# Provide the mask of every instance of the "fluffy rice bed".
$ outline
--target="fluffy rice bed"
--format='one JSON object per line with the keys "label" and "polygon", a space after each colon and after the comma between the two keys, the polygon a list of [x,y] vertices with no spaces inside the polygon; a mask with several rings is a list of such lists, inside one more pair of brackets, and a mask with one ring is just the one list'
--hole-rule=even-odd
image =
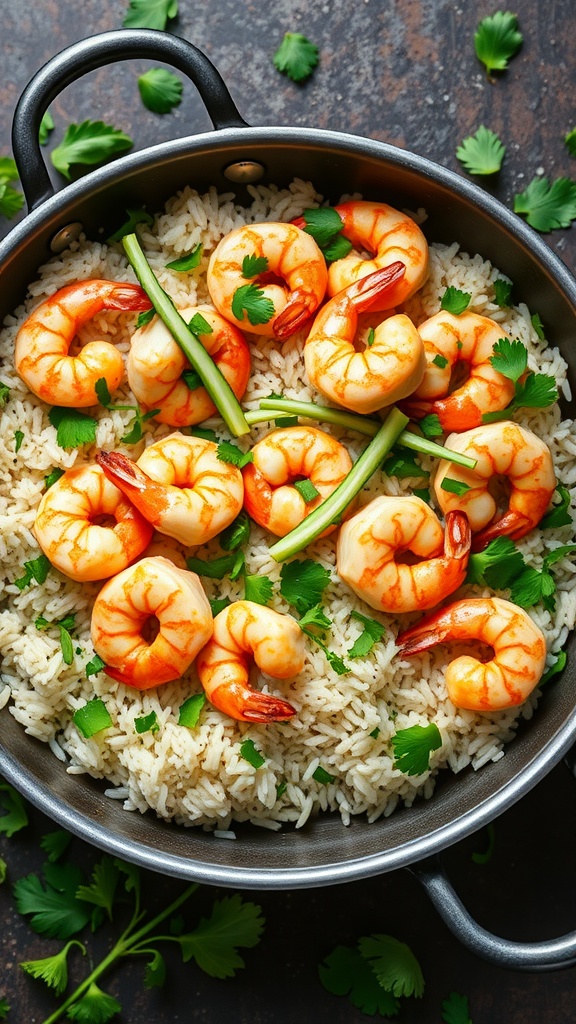
{"label": "fluffy rice bed", "polygon": [[[503,756],[520,718],[533,716],[538,690],[518,709],[482,714],[456,709],[446,695],[443,670],[448,655],[446,647],[405,661],[396,655],[395,636],[418,616],[404,616],[401,623],[364,605],[336,575],[334,536],[315,543],[299,556],[313,558],[332,571],[323,606],[333,623],[328,646],[344,659],[361,629],[352,609],[380,620],[386,635],[367,656],[349,661],[351,672],[337,676],[318,647],[309,641],[304,671],[287,685],[254,675],[254,684],[287,697],[298,712],[290,721],[266,725],[237,723],[205,703],[195,730],[178,725],[179,708],[186,697],[201,690],[193,668],[181,680],[141,693],[100,674],[87,678],[85,666],[94,656],[90,638],[90,608],[101,584],[77,584],[52,569],[43,585],[15,586],[25,563],[40,554],[31,528],[49,471],[93,461],[97,448],[117,448],[138,459],[144,447],[173,429],[148,420],[142,442],[128,447],[120,443],[133,414],[99,407],[88,411],[98,419],[96,445],[67,451],[58,446],[45,404],[30,394],[13,370],[13,345],[18,328],[36,304],[68,283],[94,277],[135,280],[120,247],[83,240],[42,267],[25,304],[9,317],[0,335],[1,379],[11,390],[0,420],[0,555],[4,568],[0,612],[0,647],[3,661],[0,701],[30,735],[48,743],[70,774],[86,773],[109,782],[108,795],[122,800],[127,810],[152,811],[163,818],[225,832],[237,820],[277,830],[284,821],[301,826],[319,810],[336,810],[347,824],[352,815],[365,814],[371,822],[420,797],[431,798],[439,769],[478,768]],[[290,219],[323,201],[310,184],[296,180],[288,190],[252,187],[253,204],[247,210],[235,204],[233,194],[198,194],[188,187],[170,201],[153,226],[140,231],[142,245],[162,285],[180,307],[207,301],[206,268],[211,251],[222,236],[241,223]],[[472,294],[469,309],[494,319],[529,348],[530,367],[553,375],[567,394],[566,365],[558,352],[536,336],[527,307],[502,308],[494,301],[494,281],[503,275],[478,255],[467,255],[453,246],[431,246],[430,278],[405,309],[417,325],[438,310],[447,285]],[[258,400],[280,390],[286,397],[325,402],[307,382],[302,356],[303,337],[295,336],[283,344],[251,338],[252,373],[243,405],[256,408]],[[572,491],[576,485],[576,445],[572,421],[561,421],[559,408],[527,411],[516,418],[549,443],[559,480]],[[529,611],[545,633],[551,663],[576,619],[576,596],[570,594],[574,565],[566,558],[555,565],[557,600],[553,616],[539,605]],[[395,767],[391,739],[398,730],[433,722],[439,727],[443,745],[431,755],[429,772],[411,777]],[[246,572],[267,574],[276,584],[271,605],[279,611],[291,611],[277,590],[280,568],[269,555],[270,536],[254,525],[246,552]],[[82,342],[100,335],[127,353],[136,316],[107,312],[82,329]],[[114,724],[90,739],[84,739],[71,719],[75,711],[96,695],[103,699]],[[519,545],[529,563],[539,568],[546,550],[571,538],[571,528],[533,532]],[[57,629],[39,632],[35,624],[39,616],[53,623],[74,612],[74,662],[65,665]],[[422,480],[402,480],[377,473],[360,496],[363,504],[378,493],[402,494],[422,485]],[[201,267],[184,275],[164,266],[200,243],[204,244]],[[208,597],[243,597],[242,582],[203,580]],[[250,737],[266,761],[257,769],[241,756],[241,743]],[[134,721],[154,710],[159,730],[137,734]],[[356,458],[367,440],[334,429]],[[126,384],[113,397],[114,403],[136,403]],[[217,540],[199,550],[182,552],[205,557],[220,551]],[[490,592],[467,585],[450,599]],[[334,779],[327,783],[313,778],[319,765]],[[270,428],[255,427],[246,448]]]}

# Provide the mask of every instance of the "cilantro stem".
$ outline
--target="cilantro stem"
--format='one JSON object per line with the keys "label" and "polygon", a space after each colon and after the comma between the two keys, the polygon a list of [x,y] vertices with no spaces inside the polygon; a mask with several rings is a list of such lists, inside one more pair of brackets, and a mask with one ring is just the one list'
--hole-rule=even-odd
{"label": "cilantro stem", "polygon": [[363,486],[378,468],[409,421],[408,417],[393,406],[377,433],[359,457],[347,476],[325,501],[315,509],[294,529],[278,541],[269,549],[272,557],[278,562],[290,557],[307,546],[327,527],[340,517]]}
{"label": "cilantro stem", "polygon": [[128,259],[157,313],[165,324],[193,367],[200,376],[205,387],[231,432],[237,437],[249,432],[249,427],[240,404],[230,386],[195,334],[191,331],[156,278],[146,258],[135,233],[124,236],[122,242]]}
{"label": "cilantro stem", "polygon": [[131,934],[133,926],[144,916],[137,912],[137,906],[128,926],[110,951],[83,982],[74,990],[56,1011],[44,1020],[43,1024],[54,1024],[75,1003],[80,999],[89,988],[91,984],[101,977],[115,961],[121,957],[131,955],[134,947],[158,925],[178,909],[198,888],[198,883],[193,883],[184,890],[168,907],[164,909],[154,918],[136,932]]}
{"label": "cilantro stem", "polygon": [[[373,437],[377,434],[382,425],[381,421],[330,407],[288,399],[262,399],[259,403],[261,409],[245,412],[246,419],[250,426],[274,418],[273,412],[299,416],[328,422]],[[398,443],[412,450],[435,457],[443,459],[470,469],[475,469],[477,460],[463,454],[452,451],[424,437],[403,429],[398,437]],[[261,410],[271,410],[267,414]]]}

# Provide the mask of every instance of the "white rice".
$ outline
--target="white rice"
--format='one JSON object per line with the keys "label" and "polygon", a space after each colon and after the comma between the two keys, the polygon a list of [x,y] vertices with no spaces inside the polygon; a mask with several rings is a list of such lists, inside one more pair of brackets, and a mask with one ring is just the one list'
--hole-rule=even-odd
{"label": "white rice", "polygon": [[[13,370],[13,345],[18,328],[36,304],[68,283],[93,277],[135,280],[120,247],[82,240],[41,268],[25,304],[8,317],[0,337],[2,380],[12,390],[0,418],[0,554],[5,569],[1,584],[0,629],[3,687],[0,700],[28,734],[48,743],[70,774],[88,773],[107,782],[106,795],[122,800],[125,808],[211,829],[217,837],[235,839],[231,822],[247,820],[273,830],[288,821],[300,828],[316,811],[335,810],[347,824],[352,815],[365,814],[372,821],[433,792],[436,775],[442,767],[457,772],[501,759],[520,719],[533,716],[538,691],[519,708],[484,715],[455,708],[446,695],[443,677],[445,648],[403,661],[395,653],[399,622],[364,605],[336,575],[334,536],[316,542],[300,557],[313,557],[333,573],[323,604],[333,623],[328,646],[344,659],[361,627],[349,614],[353,609],[381,621],[387,632],[367,657],[352,661],[350,674],[335,675],[320,649],[309,643],[305,670],[289,684],[289,699],[298,712],[290,721],[265,725],[237,723],[206,704],[194,731],[176,724],[183,699],[200,689],[193,668],[181,680],[142,693],[117,683],[102,673],[87,679],[84,668],[94,655],[90,639],[90,608],[101,584],[77,584],[52,569],[45,583],[20,590],[12,582],[22,575],[24,562],[40,554],[32,529],[47,472],[93,460],[98,447],[118,447],[137,459],[146,445],[172,431],[149,420],[143,441],[126,449],[119,440],[132,418],[129,412],[92,409],[98,423],[96,446],[65,451],[58,446],[46,405],[29,393]],[[323,201],[310,184],[296,179],[290,188],[251,187],[253,202],[247,210],[235,204],[233,195],[199,194],[187,187],[170,201],[153,226],[141,231],[142,244],[159,280],[180,307],[209,300],[204,276],[211,251],[223,235],[241,223],[290,219]],[[554,376],[567,395],[566,365],[558,351],[537,338],[526,305],[504,310],[494,302],[494,281],[503,275],[481,257],[460,252],[457,245],[431,247],[429,280],[405,308],[417,324],[437,311],[448,284],[471,293],[470,310],[492,317],[529,348],[531,366]],[[308,384],[303,365],[301,336],[283,343],[252,339],[252,374],[244,404],[251,408],[274,390],[293,398],[324,401]],[[576,443],[571,420],[562,422],[558,408],[525,411],[517,419],[549,442],[560,481],[573,492],[576,485]],[[553,615],[539,605],[529,612],[544,631],[551,662],[576,621],[572,560],[556,563],[557,605]],[[430,770],[414,778],[395,768],[391,740],[397,730],[433,722],[439,727],[443,746],[432,754]],[[292,610],[278,593],[279,567],[269,555],[267,532],[254,526],[246,553],[247,572],[269,575],[276,583],[272,607],[285,612]],[[127,353],[134,315],[106,313],[82,328],[81,341],[104,336]],[[90,739],[84,739],[71,719],[74,712],[95,695],[103,699],[114,724]],[[546,550],[571,538],[571,528],[533,532],[519,545],[529,563],[539,567]],[[40,614],[53,623],[71,611],[76,615],[73,664],[64,664],[57,628],[40,633],[34,624]],[[361,496],[364,503],[377,493],[402,494],[421,484],[376,474]],[[164,265],[200,243],[204,244],[201,267],[187,275],[168,271]],[[242,582],[203,580],[209,597],[243,597]],[[240,744],[250,737],[266,760],[257,770],[240,755]],[[155,711],[159,731],[137,734],[134,719]],[[254,684],[285,696],[288,685],[255,674]],[[356,458],[367,440],[335,430]],[[136,404],[126,384],[113,401]],[[221,550],[215,542],[191,553],[204,557]],[[334,777],[327,784],[313,779],[318,766]],[[490,593],[468,585],[453,597]],[[15,432],[24,434],[20,450],[15,453]],[[250,444],[269,428],[254,428]]]}

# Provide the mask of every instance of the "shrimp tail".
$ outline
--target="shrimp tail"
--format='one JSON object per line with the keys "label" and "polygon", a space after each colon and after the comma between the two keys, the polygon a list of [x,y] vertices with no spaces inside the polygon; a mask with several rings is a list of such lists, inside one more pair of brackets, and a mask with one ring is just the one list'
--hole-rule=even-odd
{"label": "shrimp tail", "polygon": [[288,338],[302,328],[310,318],[312,314],[311,304],[308,298],[295,291],[292,297],[281,312],[276,316],[273,322],[273,329],[275,337],[281,340]]}
{"label": "shrimp tail", "polygon": [[507,536],[514,540],[518,540],[528,532],[534,525],[530,519],[519,511],[511,509],[502,516],[475,534],[472,546],[474,552],[483,551],[490,541],[500,536]]}
{"label": "shrimp tail", "polygon": [[105,308],[112,310],[133,311],[145,312],[153,307],[149,297],[141,286],[130,283],[113,283],[106,296],[105,303]]}
{"label": "shrimp tail", "polygon": [[349,298],[357,313],[369,310],[374,303],[384,298],[386,294],[399,280],[403,278],[406,270],[405,264],[400,261],[396,261],[361,278],[356,281],[346,289],[346,294]]}
{"label": "shrimp tail", "polygon": [[447,558],[459,561],[468,560],[468,556],[471,548],[472,539],[470,523],[465,513],[457,510],[448,512],[445,518],[445,532],[444,553]]}
{"label": "shrimp tail", "polygon": [[120,452],[100,450],[96,455],[96,460],[109,480],[130,497],[130,492],[134,489],[140,492],[145,490],[150,481],[146,475],[135,463]]}
{"label": "shrimp tail", "polygon": [[224,683],[209,694],[209,699],[213,706],[236,720],[251,722],[264,722],[281,721],[291,718],[296,712],[293,706],[286,701],[271,694],[264,693],[250,689],[247,685],[239,683],[234,684]]}
{"label": "shrimp tail", "polygon": [[451,624],[443,615],[443,608],[421,620],[417,624],[398,635],[396,642],[399,653],[406,658],[427,650],[450,637]]}
{"label": "shrimp tail", "polygon": [[483,412],[472,400],[469,396],[461,395],[459,396],[449,396],[448,398],[431,400],[411,398],[398,404],[399,408],[412,419],[419,420],[429,415],[436,415],[443,432],[457,431],[461,432],[482,425],[482,418]]}

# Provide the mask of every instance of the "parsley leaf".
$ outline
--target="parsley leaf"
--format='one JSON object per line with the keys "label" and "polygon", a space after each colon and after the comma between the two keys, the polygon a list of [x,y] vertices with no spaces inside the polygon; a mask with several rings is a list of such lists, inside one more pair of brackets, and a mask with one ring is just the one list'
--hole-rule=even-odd
{"label": "parsley leaf", "polygon": [[539,524],[540,529],[558,528],[568,525],[572,525],[572,518],[569,511],[571,502],[570,491],[559,482],[555,489],[561,500],[553,505],[549,512],[545,514]]}
{"label": "parsley leaf", "polygon": [[253,283],[238,287],[233,296],[231,305],[232,313],[237,320],[243,321],[245,313],[251,325],[267,324],[276,311],[272,300],[266,297],[262,289]]}
{"label": "parsley leaf", "polygon": [[350,614],[352,618],[360,622],[363,627],[361,634],[357,637],[348,653],[349,658],[362,657],[367,655],[375,644],[381,641],[386,632],[385,627],[373,618],[367,617],[358,612],[353,610]]}
{"label": "parsley leaf", "polygon": [[143,104],[149,110],[155,113],[162,114],[168,113],[182,101],[183,84],[178,76],[164,68],[153,68],[138,77],[138,87]]}
{"label": "parsley leaf", "polygon": [[11,186],[6,179],[0,177],[0,214],[7,219],[12,219],[22,208],[24,204],[24,198],[23,194]]}
{"label": "parsley leaf", "polygon": [[525,216],[528,224],[540,232],[545,233],[558,228],[567,228],[576,217],[576,181],[565,177],[561,177],[550,183],[546,177],[534,177],[525,191],[514,196],[514,211]]}
{"label": "parsley leaf", "polygon": [[3,382],[0,381],[0,408],[4,408],[9,400],[10,396],[10,387]]}
{"label": "parsley leaf", "polygon": [[14,580],[14,584],[21,590],[32,583],[33,580],[40,585],[44,583],[51,568],[51,564],[48,558],[44,554],[40,554],[37,558],[24,562],[24,575],[18,579]]}
{"label": "parsley leaf", "polygon": [[516,383],[524,373],[527,367],[528,353],[526,347],[518,340],[512,341],[506,338],[501,338],[493,345],[493,354],[489,360],[494,369]]}
{"label": "parsley leaf", "polygon": [[378,934],[368,937],[364,937],[359,940],[359,951],[370,963],[381,986],[396,997],[407,996],[421,997],[424,990],[424,980],[420,966],[413,953],[407,945],[388,935]]}
{"label": "parsley leaf", "polygon": [[87,885],[79,885],[76,890],[77,898],[104,910],[111,921],[113,916],[113,907],[117,888],[120,878],[120,872],[114,859],[110,855],[105,855],[94,866],[91,883]]}
{"label": "parsley leaf", "polygon": [[273,56],[273,62],[278,71],[285,74],[295,82],[301,82],[305,80],[311,75],[319,60],[319,54],[318,47],[300,33],[293,33],[287,32]]}
{"label": "parsley leaf", "polygon": [[71,665],[74,658],[73,644],[70,631],[74,629],[75,621],[75,614],[71,614],[60,620],[55,622],[51,622],[40,616],[35,620],[36,629],[43,630],[51,627],[58,628],[60,635],[60,641],[63,660],[66,665]]}
{"label": "parsley leaf", "polygon": [[249,451],[245,453],[236,445],[229,441],[223,440],[218,443],[216,454],[218,460],[231,464],[241,469],[242,468],[253,461],[253,453]]}
{"label": "parsley leaf", "polygon": [[321,207],[316,209],[312,208],[305,210],[303,214],[304,227],[303,230],[312,236],[320,248],[322,248],[331,243],[335,236],[339,234],[344,226],[342,219],[337,211],[331,207]]}
{"label": "parsley leaf", "polygon": [[[120,241],[125,235],[132,234],[137,224],[144,223],[151,227],[154,222],[154,218],[142,208],[126,208],[127,220],[111,235],[107,239],[107,244],[112,244]],[[154,314],[153,307],[151,310],[140,314],[140,317],[149,315],[151,319]],[[138,326],[142,325],[139,318]]]}
{"label": "parsley leaf", "polygon": [[219,534],[218,539],[222,548],[226,551],[234,551],[245,544],[249,540],[251,527],[251,521],[245,510],[242,510],[229,526],[227,527]]}
{"label": "parsley leaf", "polygon": [[7,782],[0,782],[0,807],[3,812],[0,816],[0,834],[4,834],[9,838],[28,824],[28,817],[25,803],[19,793]]}
{"label": "parsley leaf", "polygon": [[237,951],[238,947],[251,948],[259,942],[264,924],[259,905],[243,900],[238,894],[215,901],[210,918],[202,918],[196,929],[190,933],[178,936],[177,940],[180,945],[184,962],[194,958],[198,966],[212,977],[220,978],[233,977],[237,969],[244,966],[244,962]]}
{"label": "parsley leaf", "polygon": [[501,307],[510,307],[511,301],[512,283],[504,279],[500,278],[495,280],[493,284],[494,292],[494,301]]}
{"label": "parsley leaf", "polygon": [[42,118],[39,131],[39,143],[43,146],[48,143],[50,133],[54,130],[55,124],[50,110],[46,110]]}
{"label": "parsley leaf", "polygon": [[49,411],[49,421],[57,430],[56,440],[59,446],[65,449],[75,448],[83,444],[94,444],[96,437],[97,421],[74,408],[59,407],[55,406]]}
{"label": "parsley leaf", "polygon": [[489,75],[492,70],[506,70],[509,59],[517,53],[523,41],[522,35],[519,31],[517,16],[509,12],[498,11],[493,15],[484,18],[479,23],[474,38],[475,51],[478,58],[485,66]]}
{"label": "parsley leaf", "polygon": [[273,594],[273,584],[269,577],[257,575],[245,575],[244,580],[244,599],[266,606],[271,601]]}
{"label": "parsley leaf", "polygon": [[86,678],[90,678],[91,675],[96,675],[106,667],[105,663],[99,655],[95,654],[94,658],[86,664],[85,669]]}
{"label": "parsley leaf", "polygon": [[466,310],[470,302],[471,297],[471,293],[466,293],[452,286],[447,287],[441,300],[441,309],[449,312],[455,315],[459,315]]}
{"label": "parsley leaf", "polygon": [[453,991],[442,1003],[442,1020],[448,1024],[472,1024],[469,1014],[468,1001],[467,997]]}
{"label": "parsley leaf", "polygon": [[397,999],[380,985],[370,965],[358,950],[343,946],[337,946],[318,967],[320,979],[324,987],[334,995],[347,995],[352,1005],[364,1013],[372,1016],[378,1013],[385,1017],[395,1016],[399,1013],[400,1005]]}
{"label": "parsley leaf", "polygon": [[67,864],[60,870],[56,871],[57,865],[44,865],[44,883],[39,875],[31,874],[15,882],[13,889],[14,896],[19,913],[30,918],[30,924],[34,931],[52,938],[67,940],[86,926],[90,922],[91,912],[89,905],[85,904],[76,897],[76,891],[82,879],[81,872],[73,865]]}
{"label": "parsley leaf", "polygon": [[546,408],[558,400],[558,392],[555,378],[549,375],[531,372],[525,379],[516,385],[516,393],[513,401],[514,407],[535,408]]}
{"label": "parsley leaf", "polygon": [[469,557],[466,580],[467,583],[486,585],[498,590],[508,588],[512,582],[525,568],[524,558],[511,539],[505,535],[492,539],[483,551],[471,554]]}
{"label": "parsley leaf", "polygon": [[444,432],[438,415],[433,413],[425,416],[420,420],[418,425],[425,437],[430,438],[441,436]]}
{"label": "parsley leaf", "polygon": [[280,592],[286,601],[294,607],[302,615],[320,603],[324,591],[330,581],[331,575],[330,570],[325,568],[319,563],[311,559],[295,560],[284,563],[280,571]]}
{"label": "parsley leaf", "polygon": [[22,970],[33,977],[42,980],[55,991],[56,995],[60,995],[66,988],[68,979],[67,956],[71,948],[75,946],[79,947],[85,955],[86,951],[84,945],[77,940],[70,940],[59,953],[49,957],[36,960],[21,962],[19,965]]}
{"label": "parsley leaf", "polygon": [[313,779],[321,784],[327,785],[335,780],[336,776],[332,775],[325,769],[319,764],[312,776]]}
{"label": "parsley leaf", "polygon": [[72,1021],[77,1021],[81,1024],[107,1024],[122,1008],[120,1003],[114,998],[100,989],[95,982],[91,982],[87,990],[78,1001],[67,1008],[67,1015]]}
{"label": "parsley leaf", "polygon": [[123,26],[129,28],[147,28],[165,30],[168,20],[176,18],[178,14],[178,0],[130,0],[129,9],[123,21]]}
{"label": "parsley leaf", "polygon": [[135,731],[139,734],[150,732],[154,734],[159,731],[160,726],[157,719],[156,711],[153,710],[148,714],[134,719],[134,723]]}
{"label": "parsley leaf", "polygon": [[227,576],[232,580],[237,578],[243,570],[244,564],[244,555],[242,551],[232,552],[217,558],[206,560],[191,556],[186,559],[188,569],[193,572],[205,577],[220,580]]}
{"label": "parsley leaf", "polygon": [[540,688],[556,675],[562,672],[566,665],[567,661],[567,652],[564,650],[559,651],[555,661],[547,670],[540,679],[539,686]]}
{"label": "parsley leaf", "polygon": [[[203,249],[202,243],[198,243],[189,253],[166,264],[167,269],[183,273],[196,268],[200,265]],[[197,334],[202,333],[212,333],[213,330],[205,319],[200,313],[196,313],[188,325],[190,330]],[[199,330],[200,325],[205,329]]]}
{"label": "parsley leaf", "polygon": [[66,851],[71,843],[72,837],[71,833],[63,829],[58,829],[44,835],[41,840],[40,845],[41,849],[45,852],[50,863],[54,863],[60,859]]}
{"label": "parsley leaf", "polygon": [[263,256],[258,256],[255,254],[247,255],[243,258],[241,274],[246,279],[251,279],[265,272],[268,268],[269,261],[267,257]]}
{"label": "parsley leaf", "polygon": [[67,127],[63,140],[51,153],[51,159],[54,166],[67,180],[71,180],[70,168],[79,165],[99,165],[117,153],[124,152],[132,147],[134,141],[118,129],[101,121],[86,120],[79,125],[71,124]]}
{"label": "parsley leaf", "polygon": [[505,153],[505,148],[498,136],[485,126],[481,125],[475,135],[465,138],[456,151],[457,158],[471,174],[482,175],[487,175],[496,173],[500,170]]}
{"label": "parsley leaf", "polygon": [[569,152],[572,156],[576,156],[576,127],[567,133],[564,140]]}
{"label": "parsley leaf", "polygon": [[391,741],[395,757],[393,766],[408,775],[420,775],[429,770],[429,754],[442,746],[442,740],[440,732],[436,724],[431,722],[426,726],[417,725],[400,730],[392,737]]}

